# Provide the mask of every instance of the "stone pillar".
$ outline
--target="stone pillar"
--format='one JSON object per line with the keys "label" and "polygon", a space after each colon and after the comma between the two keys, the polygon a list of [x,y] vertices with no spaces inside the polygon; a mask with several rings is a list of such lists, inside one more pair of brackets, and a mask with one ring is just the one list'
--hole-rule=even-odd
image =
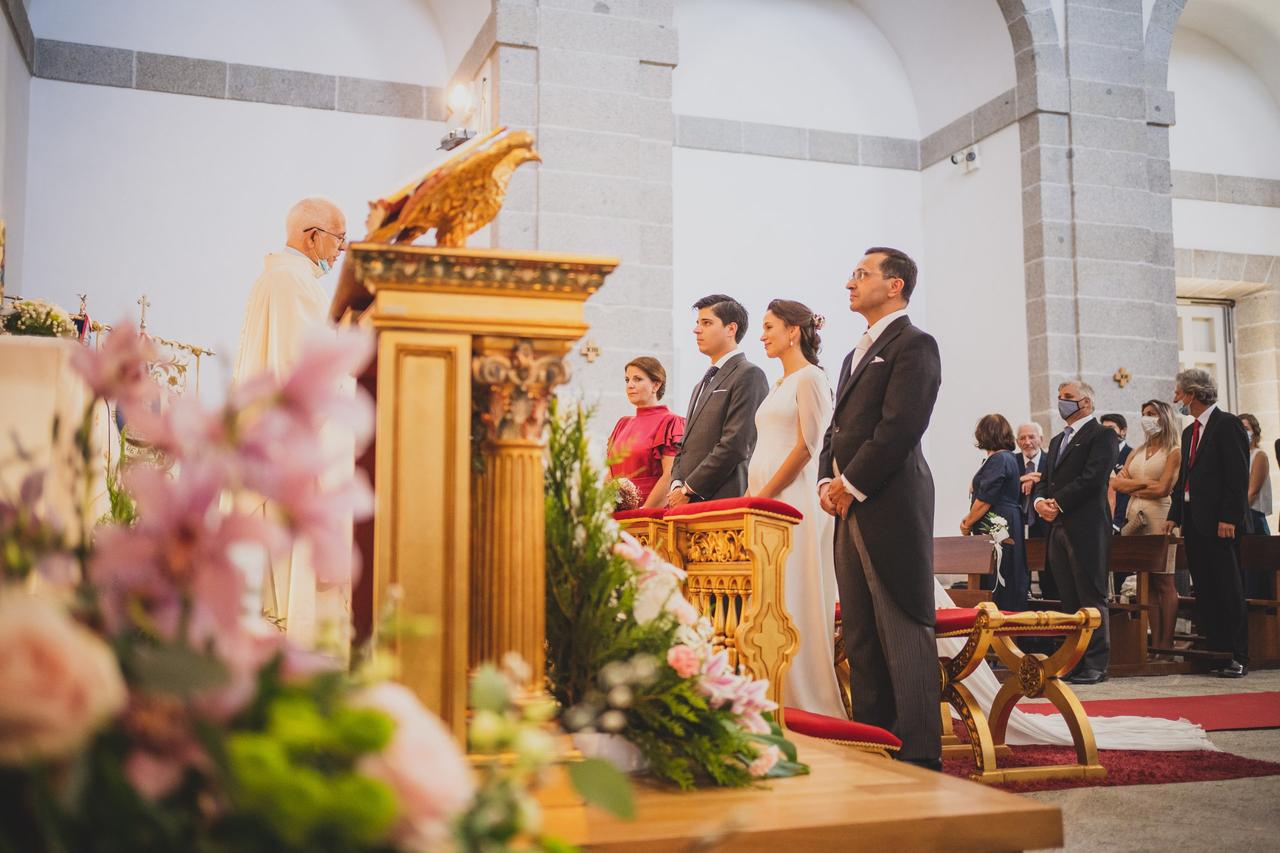
{"label": "stone pillar", "polygon": [[563,360],[566,344],[558,341],[538,342],[527,338],[477,337],[472,362],[475,456],[472,483],[472,569],[469,664],[471,671],[484,662],[498,662],[508,651],[518,652],[531,667],[533,687],[542,685],[544,669],[545,615],[545,495],[543,459],[548,404],[555,386],[569,378]]}
{"label": "stone pillar", "polygon": [[[1135,412],[1145,398],[1166,397],[1177,366],[1177,333],[1167,125],[1173,122],[1172,97],[1161,78],[1151,85],[1148,70],[1162,56],[1166,65],[1172,30],[1182,5],[1174,0],[1157,1],[1148,33],[1144,31],[1142,0],[1119,0],[1103,4],[1088,0],[1066,0],[1060,34],[1050,0],[999,0],[1013,38],[1018,79],[1017,100],[1023,151],[1023,197],[1031,401],[1035,418],[1056,429],[1052,415],[1058,382],[1080,375],[1096,388],[1098,411]],[[1112,378],[1122,369],[1127,376],[1123,386]]]}
{"label": "stone pillar", "polygon": [[[672,368],[672,226],[671,153],[672,147],[671,72],[677,60],[670,0],[496,0],[493,15],[478,39],[459,73],[490,80],[489,122],[533,131],[543,163],[515,174],[504,206],[489,234],[494,247],[620,256],[623,264],[586,306],[590,332],[569,353],[575,382],[568,387],[600,405],[594,431],[606,434],[618,416],[632,412],[623,392],[623,366],[636,355],[653,355]],[[587,343],[595,343],[586,357],[581,351]]]}

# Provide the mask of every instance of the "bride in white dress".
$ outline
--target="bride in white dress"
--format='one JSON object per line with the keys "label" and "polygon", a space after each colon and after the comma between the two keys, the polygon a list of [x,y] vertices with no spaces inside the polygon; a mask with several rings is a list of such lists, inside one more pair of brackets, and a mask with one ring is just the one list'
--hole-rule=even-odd
{"label": "bride in white dress", "polygon": [[835,675],[832,636],[836,595],[831,518],[819,508],[816,489],[817,462],[824,432],[831,418],[832,392],[825,373],[817,365],[818,331],[823,321],[800,303],[788,300],[773,300],[765,313],[762,338],[767,356],[781,360],[784,374],[758,409],[755,420],[758,436],[748,469],[748,487],[750,496],[773,498],[791,505],[803,513],[803,520],[792,530],[792,544],[785,575],[785,604],[800,636],[800,644],[783,684],[785,705],[840,718],[846,717]]}

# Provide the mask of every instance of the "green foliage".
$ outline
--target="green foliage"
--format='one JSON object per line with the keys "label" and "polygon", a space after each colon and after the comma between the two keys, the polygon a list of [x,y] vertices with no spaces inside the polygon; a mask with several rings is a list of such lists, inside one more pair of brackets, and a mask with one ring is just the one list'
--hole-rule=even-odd
{"label": "green foliage", "polygon": [[76,332],[74,324],[64,310],[58,306],[39,299],[33,300],[21,300],[15,303],[11,312],[3,315],[3,330],[13,335],[53,337],[73,337]]}
{"label": "green foliage", "polygon": [[109,509],[99,520],[99,524],[114,524],[127,526],[133,524],[137,517],[136,503],[123,484],[122,472],[125,464],[127,444],[125,429],[120,429],[117,461],[114,466],[108,465],[105,482],[109,501]]}
{"label": "green foliage", "polygon": [[570,762],[567,767],[570,778],[576,790],[580,792],[588,802],[598,806],[616,816],[628,820],[635,819],[635,805],[631,787],[626,779],[614,765],[601,759],[587,759],[582,761]]}
{"label": "green foliage", "polygon": [[561,414],[553,402],[546,473],[547,673],[551,693],[565,710],[599,697],[602,672],[642,656],[659,662],[655,678],[633,686],[622,734],[642,752],[650,773],[688,790],[704,783],[731,787],[753,784],[747,767],[760,749],[770,744],[742,730],[728,707],[711,708],[693,678],[681,678],[665,662],[668,649],[676,643],[677,623],[665,612],[643,626],[631,616],[635,593],[635,567],[612,552],[620,534],[612,516],[614,493],[593,461],[587,427],[592,413],[580,405]]}

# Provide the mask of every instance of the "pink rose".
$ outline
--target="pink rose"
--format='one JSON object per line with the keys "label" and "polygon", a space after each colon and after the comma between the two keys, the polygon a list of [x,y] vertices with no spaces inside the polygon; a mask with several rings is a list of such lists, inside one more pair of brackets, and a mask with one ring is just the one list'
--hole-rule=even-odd
{"label": "pink rose", "polygon": [[748,771],[751,776],[757,778],[764,777],[776,764],[781,756],[780,750],[776,746],[770,745],[754,759],[748,767]]}
{"label": "pink rose", "polygon": [[698,656],[688,645],[680,644],[671,647],[668,651],[667,662],[681,679],[691,677],[699,671],[701,665]]}
{"label": "pink rose", "polygon": [[19,764],[40,758],[62,758],[75,752],[103,725],[125,706],[126,690],[116,659],[107,645],[48,600],[25,594],[10,592],[0,594],[0,710],[0,763]]}
{"label": "pink rose", "polygon": [[400,820],[394,831],[395,841],[405,845],[425,845],[444,837],[449,820],[468,807],[474,794],[475,784],[465,758],[441,722],[424,708],[410,690],[396,683],[382,682],[360,691],[352,699],[352,705],[380,710],[396,721],[396,730],[388,746],[380,753],[363,757],[357,768],[360,773],[385,782],[396,792],[401,808]]}

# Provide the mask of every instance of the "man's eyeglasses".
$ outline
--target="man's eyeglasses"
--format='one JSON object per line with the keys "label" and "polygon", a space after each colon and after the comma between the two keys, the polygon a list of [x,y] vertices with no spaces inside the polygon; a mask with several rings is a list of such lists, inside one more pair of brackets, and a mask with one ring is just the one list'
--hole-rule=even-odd
{"label": "man's eyeglasses", "polygon": [[857,282],[862,282],[875,275],[885,277],[881,272],[871,273],[864,269],[857,269],[850,275],[850,280]]}
{"label": "man's eyeglasses", "polygon": [[340,247],[345,247],[347,243],[346,233],[340,234],[335,234],[317,226],[309,227],[304,231],[318,231],[334,238],[339,242]]}

